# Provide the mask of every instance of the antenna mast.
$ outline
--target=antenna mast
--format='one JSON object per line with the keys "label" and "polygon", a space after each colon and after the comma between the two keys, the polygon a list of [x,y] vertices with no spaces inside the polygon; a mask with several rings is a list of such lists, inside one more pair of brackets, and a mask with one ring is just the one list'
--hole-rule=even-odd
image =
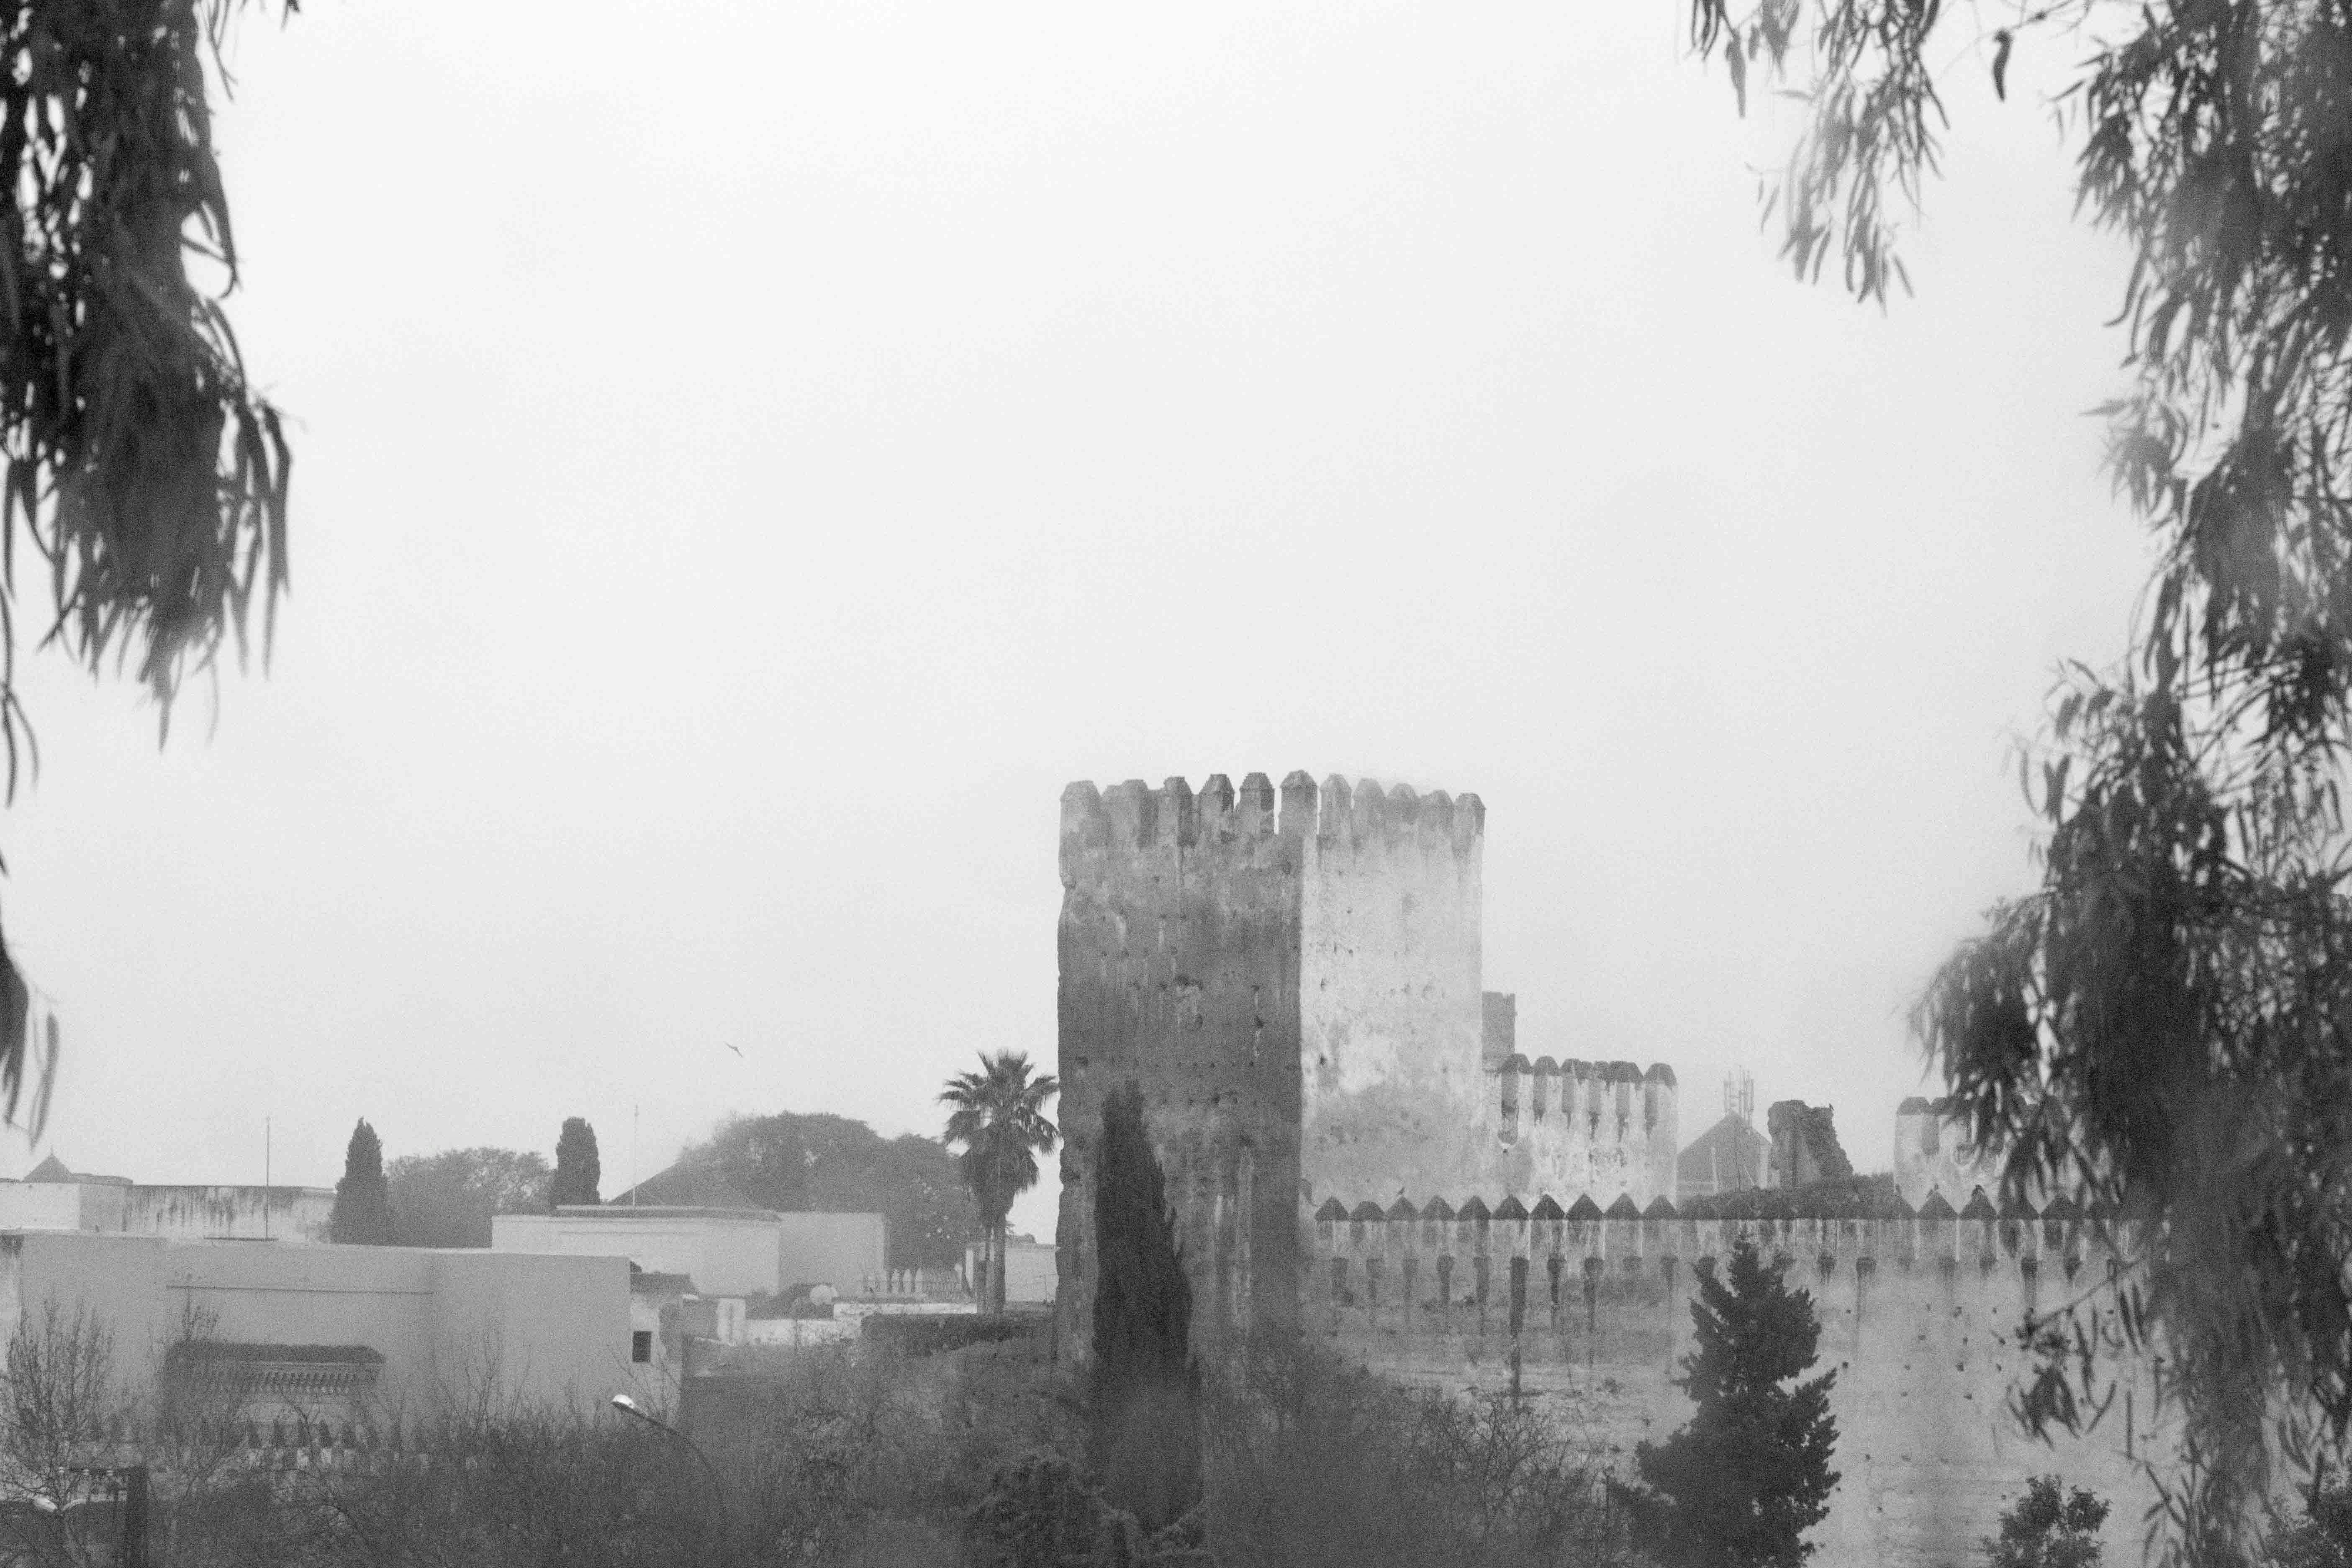
{"label": "antenna mast", "polygon": [[1735,1115],[1752,1124],[1754,1110],[1754,1079],[1745,1068],[1736,1068],[1725,1080],[1725,1110],[1727,1114]]}

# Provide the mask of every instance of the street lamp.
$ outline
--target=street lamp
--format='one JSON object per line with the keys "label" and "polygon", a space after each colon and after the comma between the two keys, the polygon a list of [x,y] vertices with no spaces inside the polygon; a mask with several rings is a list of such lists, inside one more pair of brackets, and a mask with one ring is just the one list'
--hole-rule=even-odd
{"label": "street lamp", "polygon": [[610,1402],[616,1409],[663,1432],[681,1444],[698,1459],[710,1481],[719,1516],[722,1542],[731,1540],[724,1483],[715,1467],[703,1451],[681,1432],[653,1415],[628,1394],[615,1394]]}

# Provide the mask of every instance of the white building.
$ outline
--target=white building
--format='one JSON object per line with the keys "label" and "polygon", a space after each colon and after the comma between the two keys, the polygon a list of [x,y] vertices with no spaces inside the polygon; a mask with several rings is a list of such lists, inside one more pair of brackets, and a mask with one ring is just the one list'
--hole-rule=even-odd
{"label": "white building", "polygon": [[123,1177],[73,1173],[53,1153],[19,1181],[0,1180],[0,1231],[68,1231],[168,1237],[174,1239],[268,1239],[294,1242],[326,1242],[334,1200],[333,1189],[293,1186],[141,1184]]}
{"label": "white building", "polygon": [[492,1247],[497,1251],[626,1258],[646,1272],[688,1276],[706,1296],[761,1298],[804,1286],[826,1285],[844,1297],[877,1290],[886,1272],[887,1224],[881,1214],[780,1213],[762,1209],[608,1205],[563,1206],[550,1215],[508,1215],[494,1216]]}

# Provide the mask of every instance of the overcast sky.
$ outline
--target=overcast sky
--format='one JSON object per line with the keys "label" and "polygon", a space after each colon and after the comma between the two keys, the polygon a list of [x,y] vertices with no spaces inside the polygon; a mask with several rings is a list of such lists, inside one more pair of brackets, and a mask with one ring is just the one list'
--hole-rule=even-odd
{"label": "overcast sky", "polygon": [[[331,1184],[360,1115],[394,1155],[482,1142],[549,1151],[565,1115],[592,1118],[613,1192],[733,1110],[826,1110],[936,1133],[938,1084],[982,1050],[1054,1058],[1056,797],[1070,779],[1342,773],[1485,798],[1486,985],[1517,993],[1525,1049],[1673,1066],[1686,1141],[1719,1114],[1724,1074],[1745,1064],[1759,1097],[1827,1102],[1860,1169],[1889,1163],[1895,1103],[1923,1082],[1904,1014],[1939,957],[2031,874],[2011,743],[2035,729],[2056,660],[2120,650],[2146,549],[2100,475],[2093,405],[2118,386],[2117,249],[2070,223],[2071,164],[2027,79],[2004,107],[1957,53],[1948,167],[1909,259],[1920,297],[1884,313],[1790,279],[1759,226],[1755,169],[1781,156],[1790,122],[1737,116],[1725,81],[1687,57],[1682,5],[1207,4],[1148,14],[1102,5],[314,0],[286,27],[248,12],[218,131],[246,269],[232,308],[252,371],[295,421],[293,581],[274,664],[185,705],[163,750],[139,690],[42,659],[26,682],[45,766],[0,826],[7,938],[65,1028],[50,1146],[70,1164],[151,1180],[258,1181],[270,1116],[278,1179]],[[1013,1216],[1050,1234],[1051,1184]]]}

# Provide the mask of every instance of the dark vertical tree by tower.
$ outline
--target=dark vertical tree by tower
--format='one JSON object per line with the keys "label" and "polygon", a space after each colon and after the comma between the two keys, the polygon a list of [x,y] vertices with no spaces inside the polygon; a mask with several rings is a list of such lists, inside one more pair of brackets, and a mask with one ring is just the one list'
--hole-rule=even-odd
{"label": "dark vertical tree by tower", "polygon": [[1836,1435],[1826,1404],[1835,1372],[1788,1387],[1815,1363],[1820,1331],[1808,1291],[1788,1289],[1780,1268],[1765,1265],[1751,1241],[1742,1238],[1729,1260],[1727,1281],[1705,1269],[1691,1309],[1696,1349],[1684,1358],[1685,1375],[1676,1382],[1697,1405],[1692,1420],[1662,1444],[1640,1443],[1635,1453],[1641,1485],[1616,1489],[1629,1510],[1633,1540],[1665,1568],[1797,1568],[1812,1551],[1801,1534],[1827,1515],[1827,1498],[1840,1478],[1829,1468]]}
{"label": "dark vertical tree by tower", "polygon": [[345,1172],[338,1183],[330,1222],[331,1241],[361,1245],[390,1245],[394,1241],[389,1195],[378,1135],[364,1118],[358,1121],[347,1146]]}
{"label": "dark vertical tree by tower", "polygon": [[987,1255],[982,1310],[998,1313],[1004,1310],[1005,1223],[1013,1199],[1038,1180],[1037,1154],[1054,1151],[1059,1133],[1042,1108],[1060,1088],[1054,1074],[1033,1076],[1025,1053],[1002,1052],[981,1058],[981,1070],[955,1075],[940,1098],[952,1108],[946,1127],[947,1142],[964,1145],[959,1163],[984,1227]]}
{"label": "dark vertical tree by tower", "polygon": [[1202,1496],[1200,1377],[1189,1346],[1190,1295],[1160,1170],[1147,1137],[1140,1089],[1132,1083],[1112,1091],[1105,1100],[1095,1194],[1097,1276],[1093,1303],[1090,1378],[1090,1459],[1108,1502],[1134,1515],[1146,1531],[1163,1529],[1183,1516]]}
{"label": "dark vertical tree by tower", "polygon": [[549,1192],[550,1206],[593,1205],[600,1203],[601,1167],[594,1131],[585,1118],[571,1117],[562,1123],[556,1147],[556,1163]]}

